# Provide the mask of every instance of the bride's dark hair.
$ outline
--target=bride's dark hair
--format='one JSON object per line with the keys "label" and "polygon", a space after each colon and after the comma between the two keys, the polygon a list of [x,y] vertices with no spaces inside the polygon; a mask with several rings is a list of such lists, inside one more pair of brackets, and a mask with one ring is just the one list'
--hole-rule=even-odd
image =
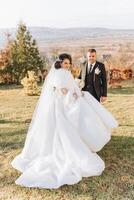
{"label": "bride's dark hair", "polygon": [[55,68],[57,69],[61,68],[61,63],[66,59],[67,59],[71,62],[69,63],[72,64],[72,59],[71,55],[70,55],[66,53],[62,53],[64,54],[60,54],[54,65]]}

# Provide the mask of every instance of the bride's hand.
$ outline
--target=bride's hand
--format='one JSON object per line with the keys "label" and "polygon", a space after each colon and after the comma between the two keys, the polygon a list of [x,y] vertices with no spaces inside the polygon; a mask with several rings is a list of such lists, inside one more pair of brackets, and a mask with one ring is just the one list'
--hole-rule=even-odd
{"label": "bride's hand", "polygon": [[81,96],[84,96],[84,92],[81,92]]}
{"label": "bride's hand", "polygon": [[55,85],[53,88],[54,92],[56,89]]}
{"label": "bride's hand", "polygon": [[74,91],[73,96],[76,100],[78,97],[77,93],[75,92]]}

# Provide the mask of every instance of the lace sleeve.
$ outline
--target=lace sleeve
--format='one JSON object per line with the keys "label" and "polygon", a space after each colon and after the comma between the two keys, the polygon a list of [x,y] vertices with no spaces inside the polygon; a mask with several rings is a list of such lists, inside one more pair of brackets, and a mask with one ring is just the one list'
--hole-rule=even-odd
{"label": "lace sleeve", "polygon": [[58,88],[54,86],[54,88],[53,86],[54,91],[60,92],[61,94],[66,95],[68,93],[68,89],[66,88]]}

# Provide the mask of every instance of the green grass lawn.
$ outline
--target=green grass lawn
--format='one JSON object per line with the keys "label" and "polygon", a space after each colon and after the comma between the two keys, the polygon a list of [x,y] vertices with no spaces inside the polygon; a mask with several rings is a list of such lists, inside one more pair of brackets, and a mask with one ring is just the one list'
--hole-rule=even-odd
{"label": "green grass lawn", "polygon": [[105,107],[112,112],[119,122],[119,128],[112,130],[112,140],[98,153],[105,162],[106,166],[105,170],[101,176],[95,177],[84,178],[77,184],[71,186],[63,185],[60,189],[54,190],[32,188],[28,188],[17,186],[14,182],[20,174],[19,172],[11,167],[10,163],[15,156],[20,153],[23,147],[27,131],[29,124],[27,120],[31,118],[37,101],[40,96],[24,96],[22,87],[18,86],[1,87],[0,90],[0,200],[34,200],[32,199],[41,200],[109,200],[113,199],[114,200],[130,200],[134,199],[134,177],[133,179],[134,171],[134,122],[134,87],[125,85],[122,89],[109,89],[109,96],[107,102],[105,103]]}

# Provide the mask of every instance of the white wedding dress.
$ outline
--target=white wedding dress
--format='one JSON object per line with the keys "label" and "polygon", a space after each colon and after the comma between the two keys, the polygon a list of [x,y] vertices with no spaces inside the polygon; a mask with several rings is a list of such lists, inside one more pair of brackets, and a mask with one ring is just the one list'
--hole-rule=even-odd
{"label": "white wedding dress", "polygon": [[[15,157],[11,164],[11,165],[22,173],[20,177],[15,182],[16,184],[28,187],[34,187],[55,189],[65,184],[71,185],[79,182],[84,177],[97,176],[101,175],[105,168],[105,163],[98,155],[96,152],[100,151],[109,141],[111,137],[110,129],[118,126],[118,124],[112,114],[107,110],[91,95],[87,92],[84,92],[84,96],[81,95],[81,92],[70,71],[62,68],[60,69],[56,69],[52,67],[43,86],[41,94],[33,114],[32,120],[28,130],[24,147],[21,153]],[[63,94],[62,88],[66,88],[67,92]],[[77,93],[78,97],[74,96],[74,92]]]}

